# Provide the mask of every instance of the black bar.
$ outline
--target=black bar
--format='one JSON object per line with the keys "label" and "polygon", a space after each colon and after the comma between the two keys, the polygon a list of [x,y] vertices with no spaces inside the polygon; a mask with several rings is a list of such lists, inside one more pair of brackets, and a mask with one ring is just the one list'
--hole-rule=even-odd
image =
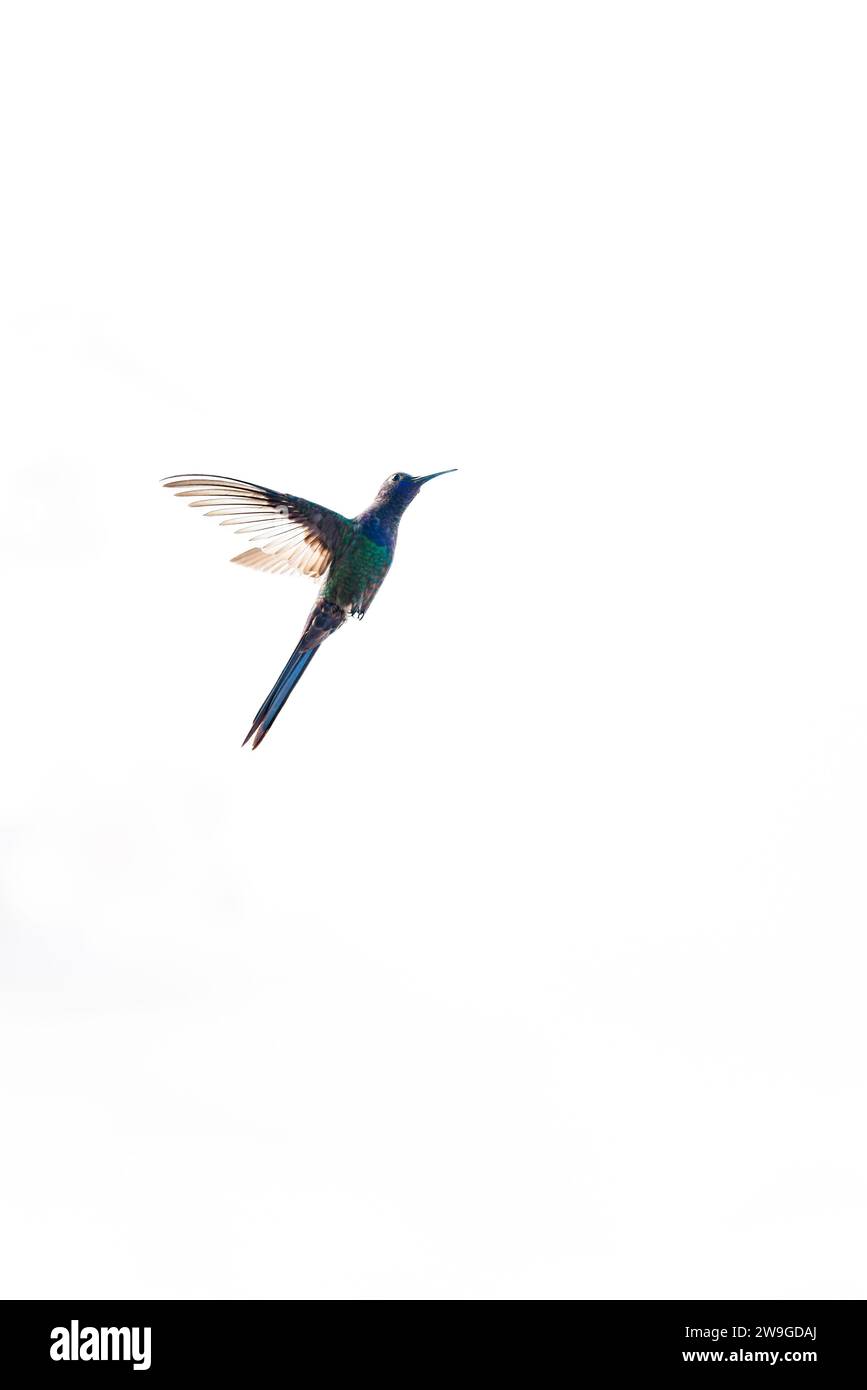
{"label": "black bar", "polygon": [[864,1301],[755,1302],[751,1301],[567,1301],[539,1317],[510,1314],[508,1328],[489,1333],[490,1310],[459,1315],[454,1335],[449,1331],[450,1314],[437,1313],[437,1335],[413,1329],[419,1315],[365,1308],[363,1327],[350,1331],[359,1314],[341,1307],[323,1311],[307,1302],[131,1301],[56,1301],[0,1303],[4,1380],[16,1385],[123,1376],[134,1384],[167,1383],[186,1377],[191,1385],[218,1379],[254,1384],[260,1375],[317,1379],[337,1372],[412,1382],[420,1375],[494,1374],[498,1369],[536,1384],[585,1374],[663,1376],[724,1371],[727,1377],[777,1375],[794,1376],[800,1384],[817,1374],[863,1374]]}

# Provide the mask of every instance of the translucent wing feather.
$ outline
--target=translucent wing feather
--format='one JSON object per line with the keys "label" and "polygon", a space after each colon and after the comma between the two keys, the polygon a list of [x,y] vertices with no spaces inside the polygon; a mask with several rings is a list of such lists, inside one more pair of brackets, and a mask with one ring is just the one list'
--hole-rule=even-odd
{"label": "translucent wing feather", "polygon": [[226,526],[249,538],[250,548],[233,557],[233,562],[269,573],[297,572],[316,578],[324,574],[350,525],[349,521],[338,513],[298,497],[235,479],[208,475],[189,475],[166,479],[163,484],[195,508],[200,508]]}

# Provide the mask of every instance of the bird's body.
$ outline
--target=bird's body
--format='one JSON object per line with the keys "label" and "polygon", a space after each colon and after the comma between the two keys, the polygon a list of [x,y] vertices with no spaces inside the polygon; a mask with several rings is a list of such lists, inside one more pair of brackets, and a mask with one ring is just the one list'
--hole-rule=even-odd
{"label": "bird's body", "polygon": [[226,525],[255,539],[255,544],[232,559],[238,564],[275,573],[295,571],[323,579],[319,595],[297,645],[276,684],[261,707],[244,742],[252,738],[254,749],[263,739],[321,643],[351,616],[364,617],[392,563],[401,516],[422,485],[440,473],[418,478],[399,472],[385,481],[370,508],[351,519],[298,497],[234,479],[207,475],[192,475],[167,479],[164,484]]}
{"label": "bird's body", "polygon": [[322,597],[355,616],[362,617],[384,579],[392,562],[396,543],[396,533],[390,534],[373,523],[357,520],[343,547],[337,553],[322,588]]}

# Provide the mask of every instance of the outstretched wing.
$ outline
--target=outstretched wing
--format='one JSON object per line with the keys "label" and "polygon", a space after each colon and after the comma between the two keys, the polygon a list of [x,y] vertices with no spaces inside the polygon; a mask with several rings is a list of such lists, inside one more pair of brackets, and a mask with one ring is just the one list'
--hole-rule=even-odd
{"label": "outstretched wing", "polygon": [[298,497],[235,479],[208,475],[190,475],[165,479],[163,484],[194,507],[206,509],[205,514],[219,519],[219,524],[232,527],[236,533],[248,536],[253,543],[250,548],[232,558],[235,563],[272,573],[298,572],[316,578],[324,574],[350,525],[349,521],[338,513]]}

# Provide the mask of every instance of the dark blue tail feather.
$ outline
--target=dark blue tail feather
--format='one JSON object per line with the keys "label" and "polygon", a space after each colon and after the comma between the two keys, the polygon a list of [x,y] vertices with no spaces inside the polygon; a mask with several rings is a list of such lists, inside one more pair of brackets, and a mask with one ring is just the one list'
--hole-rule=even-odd
{"label": "dark blue tail feather", "polygon": [[254,739],[251,747],[255,749],[265,736],[321,643],[346,621],[346,613],[340,606],[320,595],[310,614],[300,640],[275,685],[258,712],[244,742]]}
{"label": "dark blue tail feather", "polygon": [[244,741],[244,745],[253,737],[252,747],[255,749],[265,736],[315,653],[317,647],[301,651],[296,648],[272,690],[258,712]]}

